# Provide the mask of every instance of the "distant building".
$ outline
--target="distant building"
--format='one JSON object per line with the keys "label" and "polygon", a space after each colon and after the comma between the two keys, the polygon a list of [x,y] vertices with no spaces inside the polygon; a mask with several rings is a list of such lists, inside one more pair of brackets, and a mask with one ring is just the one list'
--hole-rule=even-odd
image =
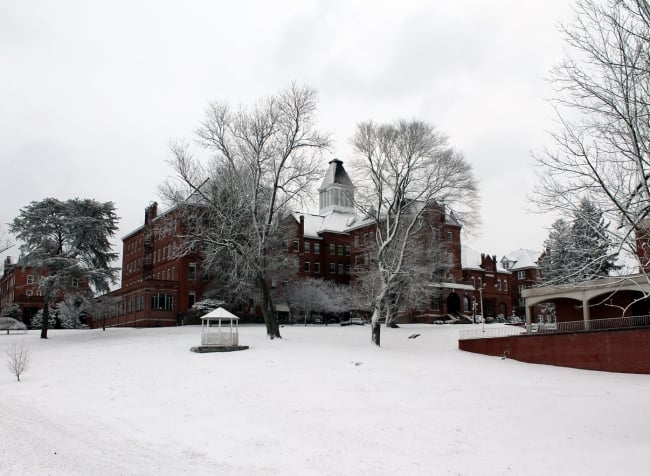
{"label": "distant building", "polygon": [[541,255],[541,253],[537,251],[526,249],[518,249],[510,252],[502,257],[500,261],[503,268],[511,272],[512,276],[511,297],[515,314],[521,316],[525,316],[525,300],[522,294],[524,290],[536,286],[541,281],[541,269],[538,263]]}
{"label": "distant building", "polygon": [[[286,251],[295,254],[298,261],[296,277],[308,277],[332,280],[340,284],[352,284],[360,272],[371,263],[370,247],[375,241],[375,222],[356,214],[354,207],[354,185],[344,168],[342,161],[335,159],[329,162],[329,168],[319,189],[319,214],[292,213],[284,223],[286,238]],[[448,265],[448,270],[442,278],[431,286],[431,294],[426,308],[407,313],[401,318],[402,322],[432,322],[446,318],[450,315],[482,313],[479,286],[482,286],[483,304],[487,316],[509,316],[512,312],[512,301],[510,287],[510,272],[500,266],[495,256],[483,255],[476,259],[465,260],[464,251],[461,247],[461,226],[451,213],[438,204],[429,204],[423,218],[430,226],[426,228],[430,234],[428,238],[440,243]],[[277,289],[276,299],[282,299],[280,283],[274,280],[273,287]],[[287,306],[281,303],[283,310]]]}
{"label": "distant building", "polygon": [[[0,280],[0,310],[15,305],[19,306],[20,319],[26,326],[31,327],[31,322],[33,317],[39,310],[43,309],[44,303],[44,299],[39,288],[39,281],[41,274],[35,269],[31,267],[24,267],[12,262],[11,257],[7,256],[4,262],[3,276]],[[71,289],[88,287],[87,282],[71,278],[69,285]],[[56,299],[61,300],[66,296],[62,293]],[[89,324],[83,320],[82,319],[82,324]]]}
{"label": "distant building", "polygon": [[2,277],[0,281],[0,309],[4,309],[16,304],[20,307],[20,318],[25,325],[30,326],[32,317],[43,307],[44,300],[38,287],[38,276],[32,268],[23,268],[12,262],[11,257],[7,256],[4,262],[4,268]]}

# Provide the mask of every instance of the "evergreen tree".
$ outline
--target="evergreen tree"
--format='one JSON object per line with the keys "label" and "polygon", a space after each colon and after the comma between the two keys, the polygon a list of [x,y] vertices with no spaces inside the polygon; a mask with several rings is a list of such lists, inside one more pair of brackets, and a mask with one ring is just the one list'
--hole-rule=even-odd
{"label": "evergreen tree", "polygon": [[117,219],[112,202],[101,203],[90,199],[72,199],[64,201],[53,198],[47,198],[38,202],[32,202],[21,210],[10,226],[10,230],[22,244],[19,265],[33,268],[39,276],[39,287],[44,300],[41,338],[47,338],[50,307],[67,292],[82,293],[90,299],[93,290],[102,293],[107,292],[111,283],[115,281],[118,269],[110,265],[118,256],[113,251],[109,240],[117,229]]}
{"label": "evergreen tree", "polygon": [[[44,310],[40,308],[32,317],[30,323],[30,328],[35,329],[43,329],[43,318]],[[50,328],[54,328],[56,325],[57,313],[56,308],[48,312],[47,327]]]}
{"label": "evergreen tree", "polygon": [[611,252],[611,242],[608,235],[608,225],[604,220],[602,211],[592,202],[588,198],[583,198],[573,214],[570,222],[560,219],[553,223],[548,238],[545,243],[544,255],[541,262],[545,283],[551,285],[579,282],[602,277],[608,276],[610,272],[619,268],[615,263],[617,254]]}

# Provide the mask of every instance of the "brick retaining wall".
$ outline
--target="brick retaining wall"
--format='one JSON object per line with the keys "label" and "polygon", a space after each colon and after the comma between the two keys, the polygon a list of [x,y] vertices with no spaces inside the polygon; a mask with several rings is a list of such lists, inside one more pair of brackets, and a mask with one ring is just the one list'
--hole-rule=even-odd
{"label": "brick retaining wall", "polygon": [[494,356],[503,356],[524,362],[545,364],[593,370],[630,373],[650,374],[650,328],[642,329],[627,329],[544,335],[527,335],[480,339],[459,340],[459,349]]}

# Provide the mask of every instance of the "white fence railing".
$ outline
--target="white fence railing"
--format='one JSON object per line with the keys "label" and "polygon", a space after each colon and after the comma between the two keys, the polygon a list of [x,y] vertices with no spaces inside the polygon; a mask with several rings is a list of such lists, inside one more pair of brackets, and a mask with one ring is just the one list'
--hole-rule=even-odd
{"label": "white fence railing", "polygon": [[484,328],[477,328],[465,330],[461,330],[459,336],[459,340],[505,337],[510,336],[523,334],[527,333],[525,327],[517,326],[509,326],[493,327],[489,326]]}
{"label": "white fence railing", "polygon": [[460,331],[459,340],[490,338],[504,337],[527,334],[550,334],[593,331],[613,329],[618,329],[650,326],[650,315],[643,315],[641,316],[635,316],[615,318],[574,321],[549,324],[532,324],[529,326],[511,326],[480,328],[465,330]]}

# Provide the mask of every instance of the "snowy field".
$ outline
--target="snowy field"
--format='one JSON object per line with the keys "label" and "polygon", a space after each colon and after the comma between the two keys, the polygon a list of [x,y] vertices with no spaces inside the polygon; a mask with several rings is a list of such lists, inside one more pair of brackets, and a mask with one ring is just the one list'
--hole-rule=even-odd
{"label": "snowy field", "polygon": [[[268,341],[261,326],[241,327],[240,343],[251,349],[232,353],[194,354],[188,348],[199,344],[200,327],[77,331],[51,331],[49,340],[41,340],[36,330],[24,335],[0,335],[1,358],[11,342],[22,340],[32,353],[32,366],[18,383],[6,368],[0,374],[0,475],[545,475],[650,475],[650,376],[606,373],[522,363],[458,351],[458,330],[472,326],[410,326],[382,330],[383,347],[371,346],[369,326],[282,327],[283,340]],[[422,336],[408,340],[413,332]]]}

